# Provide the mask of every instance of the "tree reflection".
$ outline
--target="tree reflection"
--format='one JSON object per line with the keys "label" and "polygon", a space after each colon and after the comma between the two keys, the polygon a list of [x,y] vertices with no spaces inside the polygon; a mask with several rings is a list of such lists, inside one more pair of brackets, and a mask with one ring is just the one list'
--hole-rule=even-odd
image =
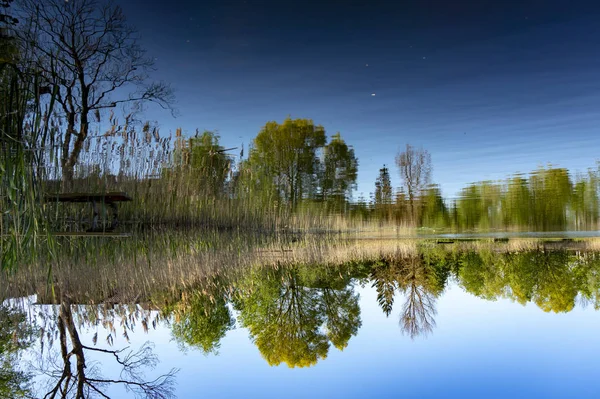
{"label": "tree reflection", "polygon": [[[43,372],[50,378],[48,391],[44,397],[48,399],[57,398],[67,398],[108,397],[105,391],[109,386],[120,385],[138,397],[151,398],[168,398],[173,397],[175,369],[153,380],[145,380],[143,372],[144,368],[152,368],[157,365],[158,359],[152,350],[152,344],[146,343],[137,351],[129,351],[128,348],[117,350],[104,349],[94,346],[85,345],[81,340],[73,314],[71,301],[68,295],[62,295],[56,325],[58,332],[60,351],[60,356],[57,360],[53,359],[48,363],[54,365],[55,369],[44,369]],[[119,377],[115,378],[103,377],[97,367],[88,365],[87,355],[92,352],[106,356],[107,361],[114,361],[120,369]]]}
{"label": "tree reflection", "polygon": [[26,349],[32,344],[34,331],[29,324],[24,313],[4,305],[0,305],[0,398],[28,398],[32,395],[30,382],[31,374],[15,368],[18,363],[22,353]]}
{"label": "tree reflection", "polygon": [[578,296],[585,301],[591,302],[598,308],[599,269],[600,263],[597,258],[597,254],[580,254],[563,250],[547,250],[541,249],[517,253],[494,253],[483,251],[479,252],[469,251],[461,254],[457,276],[460,284],[466,291],[483,298],[493,300],[502,296],[523,304],[530,302],[534,303],[541,309],[547,312],[570,312],[575,306]]}
{"label": "tree reflection", "polygon": [[322,303],[326,322],[325,326],[328,339],[337,349],[342,350],[347,347],[349,341],[352,336],[356,335],[361,325],[360,316],[360,309],[358,301],[358,295],[354,293],[352,289],[346,287],[341,290],[330,288],[324,288],[322,291]]}
{"label": "tree reflection", "polygon": [[224,292],[220,291],[214,294],[199,291],[195,291],[188,294],[184,295],[181,302],[175,306],[174,315],[175,316],[172,328],[172,333],[178,343],[199,349],[206,354],[212,353],[216,353],[220,346],[220,341],[235,324],[234,320],[227,305],[227,300]]}
{"label": "tree reflection", "polygon": [[400,325],[402,332],[413,339],[420,335],[426,335],[432,332],[435,325],[434,317],[436,313],[435,303],[445,286],[448,273],[443,263],[430,262],[421,257],[410,257],[382,260],[374,263],[370,278],[372,285],[376,290],[378,302],[384,313],[388,316],[392,313],[395,295],[399,293],[404,294],[404,301],[400,315]]}
{"label": "tree reflection", "polygon": [[337,276],[326,272],[316,276],[308,267],[297,266],[283,269],[275,268],[263,268],[254,270],[241,281],[233,301],[236,309],[240,312],[239,320],[243,326],[248,328],[251,336],[261,353],[270,365],[285,363],[290,367],[302,367],[311,366],[327,356],[331,342],[338,349],[345,348],[350,338],[355,335],[361,325],[358,298],[352,287],[341,275]]}
{"label": "tree reflection", "polygon": [[406,262],[400,283],[400,288],[404,291],[405,299],[400,319],[402,331],[408,335],[413,339],[420,335],[426,335],[432,332],[435,325],[434,317],[436,313],[435,303],[436,296],[428,280],[428,270],[418,258],[411,258]]}

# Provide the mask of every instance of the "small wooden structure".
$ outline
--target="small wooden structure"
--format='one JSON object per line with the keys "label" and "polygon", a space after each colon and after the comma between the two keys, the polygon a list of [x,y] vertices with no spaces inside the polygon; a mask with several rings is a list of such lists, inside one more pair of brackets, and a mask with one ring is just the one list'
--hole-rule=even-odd
{"label": "small wooden structure", "polygon": [[[91,227],[85,232],[70,232],[56,233],[56,235],[73,236],[87,236],[91,235],[106,236],[115,236],[115,233],[111,233],[119,224],[117,203],[132,201],[132,198],[124,192],[108,192],[106,193],[65,193],[49,194],[45,195],[44,200],[50,203],[91,203],[93,208],[93,215]],[[100,210],[104,215],[107,207],[111,209],[112,213],[111,223],[107,226],[100,222]],[[118,236],[127,236],[130,234],[124,233],[117,233]]]}

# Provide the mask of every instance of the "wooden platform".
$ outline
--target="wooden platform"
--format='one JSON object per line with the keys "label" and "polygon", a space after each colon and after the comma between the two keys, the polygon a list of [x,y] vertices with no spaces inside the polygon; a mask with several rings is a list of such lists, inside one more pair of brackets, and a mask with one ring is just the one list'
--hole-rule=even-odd
{"label": "wooden platform", "polygon": [[133,199],[124,192],[109,192],[105,193],[68,193],[46,194],[43,199],[47,202],[76,202],[80,203],[89,202],[103,202],[108,203],[133,201],[131,200]]}
{"label": "wooden platform", "polygon": [[99,237],[120,238],[131,237],[132,233],[128,232],[124,233],[116,232],[118,233],[112,232],[54,232],[53,235],[57,237]]}
{"label": "wooden platform", "polygon": [[[93,217],[91,227],[87,229],[80,228],[81,232],[58,232],[54,235],[61,236],[72,236],[72,237],[97,236],[124,237],[118,233],[114,233],[115,228],[119,225],[118,216],[118,203],[132,201],[132,198],[124,192],[78,193],[74,193],[62,193],[46,194],[43,199],[49,203],[70,203],[91,204],[93,211]],[[109,226],[105,226],[102,220],[107,218],[109,210],[112,214],[112,218]]]}

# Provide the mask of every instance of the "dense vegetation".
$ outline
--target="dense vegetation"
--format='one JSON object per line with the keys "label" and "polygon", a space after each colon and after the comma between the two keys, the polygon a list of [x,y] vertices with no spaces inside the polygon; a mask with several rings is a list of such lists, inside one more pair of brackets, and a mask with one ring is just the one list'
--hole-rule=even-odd
{"label": "dense vegetation", "polygon": [[[318,243],[300,245],[288,257],[283,253],[276,264],[266,264],[264,259],[244,264],[251,267],[231,267],[226,258],[216,269],[181,283],[180,267],[166,268],[161,264],[153,268],[147,283],[127,280],[133,267],[148,271],[151,262],[125,268],[122,264],[94,279],[93,285],[104,287],[111,278],[124,280],[121,289],[129,290],[141,306],[113,306],[114,301],[126,303],[134,297],[121,290],[121,300],[99,296],[87,297],[79,293],[93,294],[89,280],[90,268],[73,265],[68,276],[72,299],[87,305],[75,307],[70,318],[76,325],[103,326],[107,336],[98,337],[110,343],[117,337],[126,337],[136,326],[145,330],[164,322],[182,349],[198,350],[206,354],[218,352],[221,341],[235,325],[245,327],[264,359],[271,365],[286,364],[291,367],[309,367],[326,358],[333,347],[343,351],[362,326],[358,291],[360,286],[372,287],[377,294],[376,302],[384,315],[399,319],[399,332],[413,338],[434,333],[438,301],[450,285],[457,285],[470,294],[486,300],[509,299],[522,305],[533,304],[546,312],[564,313],[572,311],[577,305],[600,308],[600,259],[596,253],[587,250],[573,251],[553,247],[551,242],[531,242],[527,250],[515,251],[514,243],[483,243],[443,245],[422,241],[410,248],[395,241],[371,251],[362,245],[349,246],[358,252],[345,252],[345,242],[333,243],[318,254]],[[217,251],[210,256],[218,263]],[[237,258],[238,265],[249,255]],[[303,252],[305,245],[317,245]],[[194,263],[201,259],[189,254]],[[46,317],[52,319],[56,313],[49,312]],[[45,326],[51,331],[59,326]]]}
{"label": "dense vegetation", "polygon": [[[77,230],[90,217],[78,206],[60,206],[42,201],[44,192],[125,191],[134,197],[134,203],[123,207],[122,218],[137,226],[200,227],[249,230],[345,231],[365,226],[399,228],[427,227],[439,230],[556,230],[597,228],[599,215],[599,174],[596,169],[577,176],[562,168],[546,167],[499,182],[478,182],[465,187],[457,198],[444,198],[438,186],[432,182],[433,161],[427,150],[406,144],[395,158],[396,172],[383,165],[369,198],[354,197],[360,163],[352,147],[339,132],[328,136],[324,127],[307,118],[265,122],[249,148],[224,148],[217,133],[206,131],[186,136],[181,129],[166,136],[154,124],[138,122],[140,106],[149,101],[171,109],[174,97],[168,85],[150,80],[154,60],[147,56],[118,6],[93,0],[70,2],[54,0],[46,2],[24,1],[17,14],[9,1],[2,2],[0,25],[0,182],[0,243],[3,269],[8,269],[40,252],[53,253],[54,243],[51,232]],[[398,173],[402,185],[392,188],[390,175]]]}

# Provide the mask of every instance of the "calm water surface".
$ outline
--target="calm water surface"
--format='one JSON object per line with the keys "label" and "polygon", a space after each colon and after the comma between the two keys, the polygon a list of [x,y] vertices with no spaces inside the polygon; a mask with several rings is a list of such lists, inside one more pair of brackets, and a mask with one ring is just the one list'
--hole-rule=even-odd
{"label": "calm water surface", "polygon": [[[161,311],[150,308],[117,306],[98,315],[73,304],[73,315],[82,345],[109,350],[140,347],[147,341],[153,342],[153,352],[160,362],[155,369],[146,368],[144,376],[148,381],[176,367],[174,395],[181,398],[284,397],[409,397],[413,398],[492,397],[596,398],[600,393],[597,371],[600,367],[600,317],[595,309],[600,302],[600,255],[535,251],[517,254],[471,253],[430,258],[426,253],[418,257],[340,266],[261,267],[230,280],[218,280],[201,289],[185,292]],[[35,344],[20,357],[20,365],[53,366],[40,353],[59,354],[59,335],[51,326],[59,309],[46,305],[32,305],[27,308],[29,318],[53,333],[54,341],[36,339]],[[87,368],[116,379],[120,369],[110,354],[90,351],[86,355]],[[103,392],[111,397],[131,396],[122,389],[107,383]],[[34,378],[37,389],[56,380],[56,376],[39,376]]]}

